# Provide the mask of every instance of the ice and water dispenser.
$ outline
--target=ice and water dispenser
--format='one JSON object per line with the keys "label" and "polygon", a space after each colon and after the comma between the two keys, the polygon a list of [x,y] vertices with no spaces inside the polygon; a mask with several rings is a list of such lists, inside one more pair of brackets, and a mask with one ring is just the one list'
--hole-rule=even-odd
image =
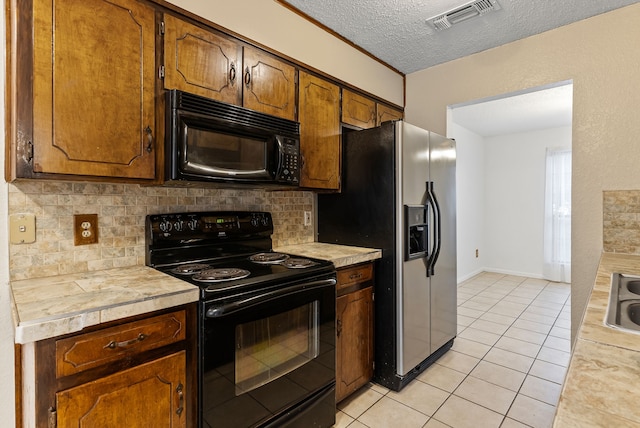
{"label": "ice and water dispenser", "polygon": [[428,256],[428,218],[427,205],[405,205],[404,208],[405,226],[404,235],[405,254],[404,261],[420,258],[424,258]]}

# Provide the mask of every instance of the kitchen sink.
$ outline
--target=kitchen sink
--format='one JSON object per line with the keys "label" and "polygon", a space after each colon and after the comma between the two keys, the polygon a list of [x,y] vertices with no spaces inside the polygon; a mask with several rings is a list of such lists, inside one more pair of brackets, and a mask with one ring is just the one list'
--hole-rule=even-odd
{"label": "kitchen sink", "polygon": [[618,273],[613,273],[611,279],[611,288],[609,301],[605,323],[609,326],[640,334],[640,276],[634,276]]}

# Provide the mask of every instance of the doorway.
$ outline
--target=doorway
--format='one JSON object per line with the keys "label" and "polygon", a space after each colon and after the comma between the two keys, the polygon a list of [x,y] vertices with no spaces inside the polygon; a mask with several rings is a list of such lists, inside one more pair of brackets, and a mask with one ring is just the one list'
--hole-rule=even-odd
{"label": "doorway", "polygon": [[571,149],[573,86],[571,80],[556,84],[450,106],[448,112],[447,136],[455,139],[457,144],[457,171],[458,283],[485,271],[535,278],[545,278],[544,265],[544,223],[546,154],[548,149]]}

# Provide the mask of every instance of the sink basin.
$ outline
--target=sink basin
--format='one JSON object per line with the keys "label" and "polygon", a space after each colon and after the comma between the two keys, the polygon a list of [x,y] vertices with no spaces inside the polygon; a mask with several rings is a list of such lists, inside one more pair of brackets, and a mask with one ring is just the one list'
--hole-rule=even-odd
{"label": "sink basin", "polygon": [[636,302],[634,303],[630,303],[626,305],[626,311],[628,319],[635,324],[640,326],[640,303]]}
{"label": "sink basin", "polygon": [[640,276],[634,276],[618,273],[613,273],[611,279],[611,288],[609,301],[605,323],[612,327],[627,330],[635,333],[640,334]]}
{"label": "sink basin", "polygon": [[640,280],[636,279],[632,279],[634,280],[629,280],[625,282],[626,290],[634,294],[639,295],[640,295]]}

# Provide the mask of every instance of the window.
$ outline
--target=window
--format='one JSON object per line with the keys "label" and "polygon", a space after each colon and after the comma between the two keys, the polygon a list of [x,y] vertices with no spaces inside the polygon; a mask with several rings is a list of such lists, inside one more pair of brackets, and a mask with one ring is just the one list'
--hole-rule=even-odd
{"label": "window", "polygon": [[544,224],[544,262],[543,273],[545,278],[554,281],[571,282],[571,153],[571,149],[562,149],[547,149],[546,160],[545,213]]}

